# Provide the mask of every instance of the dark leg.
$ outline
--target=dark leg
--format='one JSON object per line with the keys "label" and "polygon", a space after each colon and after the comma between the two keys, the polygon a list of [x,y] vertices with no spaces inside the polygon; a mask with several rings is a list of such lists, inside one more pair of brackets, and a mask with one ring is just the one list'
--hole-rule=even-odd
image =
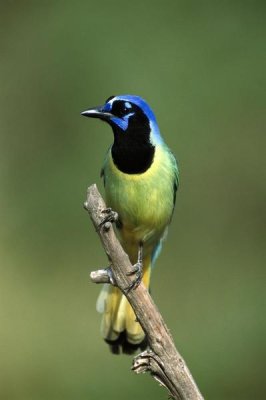
{"label": "dark leg", "polygon": [[132,270],[126,274],[129,276],[135,274],[135,278],[126,290],[128,292],[133,289],[136,289],[139,285],[141,281],[142,277],[143,261],[142,256],[143,258],[143,244],[142,241],[139,245],[138,254],[138,258],[137,263],[132,266]]}

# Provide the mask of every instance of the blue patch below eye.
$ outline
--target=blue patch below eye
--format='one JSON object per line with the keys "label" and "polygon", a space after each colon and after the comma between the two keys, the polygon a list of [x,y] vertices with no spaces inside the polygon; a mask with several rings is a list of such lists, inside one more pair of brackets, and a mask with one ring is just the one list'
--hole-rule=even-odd
{"label": "blue patch below eye", "polygon": [[130,116],[134,115],[134,113],[130,113],[128,114],[122,118],[116,117],[111,118],[111,121],[117,125],[118,127],[124,131],[126,131],[128,127],[129,119]]}

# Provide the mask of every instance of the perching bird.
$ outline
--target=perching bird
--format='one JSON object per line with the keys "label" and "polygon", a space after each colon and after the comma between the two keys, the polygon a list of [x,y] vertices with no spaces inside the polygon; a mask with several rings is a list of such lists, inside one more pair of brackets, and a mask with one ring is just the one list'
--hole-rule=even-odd
{"label": "perching bird", "polygon": [[[128,255],[133,266],[133,271],[137,273],[136,286],[141,278],[146,287],[149,288],[151,269],[160,252],[163,240],[166,235],[168,226],[171,220],[174,208],[178,183],[178,167],[174,156],[163,140],[158,127],[154,113],[146,102],[141,97],[130,95],[110,96],[102,106],[88,109],[80,114],[89,117],[98,118],[108,123],[112,128],[114,136],[114,142],[107,152],[101,174],[104,181],[107,206],[118,213],[119,219],[116,225],[121,244]],[[112,352],[120,353],[120,345],[125,353],[140,347],[143,348],[145,341],[145,335],[133,311],[126,298],[117,287],[110,285],[105,285],[97,302],[97,310],[103,314],[101,329],[102,336],[111,346]]]}

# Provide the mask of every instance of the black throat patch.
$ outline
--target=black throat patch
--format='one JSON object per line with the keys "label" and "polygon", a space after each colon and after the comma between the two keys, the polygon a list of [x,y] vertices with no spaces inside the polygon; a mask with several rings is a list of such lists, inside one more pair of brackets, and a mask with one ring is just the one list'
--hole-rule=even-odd
{"label": "black throat patch", "polygon": [[122,172],[129,174],[140,174],[148,170],[152,163],[154,158],[155,148],[150,141],[150,132],[151,130],[148,118],[138,106],[133,105],[133,110],[134,114],[128,119],[128,128],[124,131],[115,124],[111,124],[114,134],[114,143],[111,150],[113,160],[118,169]]}

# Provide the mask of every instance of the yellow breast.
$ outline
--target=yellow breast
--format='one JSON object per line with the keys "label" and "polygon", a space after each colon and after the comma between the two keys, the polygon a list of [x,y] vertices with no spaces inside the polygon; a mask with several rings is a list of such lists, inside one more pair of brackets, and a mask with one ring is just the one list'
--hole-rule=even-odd
{"label": "yellow breast", "polygon": [[169,222],[172,214],[173,206],[173,194],[174,172],[171,163],[172,162],[170,154],[161,147],[157,147],[152,165],[148,170],[141,174],[126,174],[118,170],[112,159],[111,152],[108,154],[104,168],[106,196],[107,204],[119,214],[123,227],[121,233],[122,238],[128,242],[133,241],[143,241],[156,242],[162,234]]}

